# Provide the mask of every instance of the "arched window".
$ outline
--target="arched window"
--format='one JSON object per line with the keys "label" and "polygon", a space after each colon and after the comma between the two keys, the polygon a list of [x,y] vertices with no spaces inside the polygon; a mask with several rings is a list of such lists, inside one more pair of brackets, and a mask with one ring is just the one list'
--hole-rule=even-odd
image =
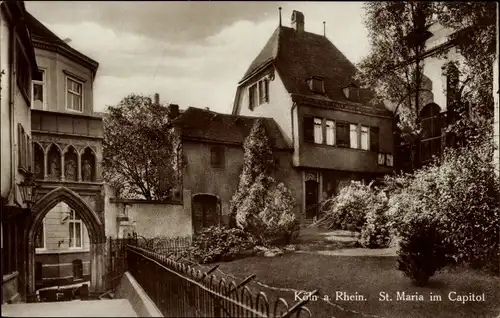
{"label": "arched window", "polygon": [[421,138],[422,136],[421,145],[421,162],[424,163],[430,160],[434,156],[439,156],[441,152],[441,138],[442,134],[441,130],[443,125],[440,113],[440,109],[438,105],[432,103],[427,105],[421,110],[420,115],[422,129]]}

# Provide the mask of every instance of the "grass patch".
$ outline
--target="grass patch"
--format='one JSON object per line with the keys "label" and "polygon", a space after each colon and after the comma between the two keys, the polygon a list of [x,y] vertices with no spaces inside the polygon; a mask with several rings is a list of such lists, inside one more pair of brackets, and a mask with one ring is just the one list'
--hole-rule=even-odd
{"label": "grass patch", "polygon": [[[293,304],[295,293],[286,289],[308,290],[320,289],[320,296],[329,295],[332,305],[324,301],[310,302],[307,306],[315,317],[356,317],[371,316],[400,318],[405,317],[494,317],[500,313],[500,292],[498,288],[500,279],[465,269],[455,269],[440,273],[431,278],[429,286],[423,287],[412,286],[409,279],[396,269],[396,257],[357,257],[316,255],[296,253],[286,253],[282,256],[273,258],[253,257],[229,262],[219,263],[221,271],[227,274],[225,278],[230,281],[235,277],[238,282],[252,274],[256,274],[256,280],[246,286],[253,290],[265,292],[269,299],[284,298],[289,304]],[[447,298],[449,292],[466,295],[470,293],[485,294],[485,302],[454,303]],[[366,301],[343,301],[334,299],[338,291],[366,296]],[[396,301],[396,292],[423,295],[425,301]],[[393,301],[379,301],[379,295],[383,291],[392,297]],[[441,295],[442,301],[429,301],[430,293]],[[275,288],[268,288],[258,283],[260,282]],[[217,270],[216,276],[223,276]]]}

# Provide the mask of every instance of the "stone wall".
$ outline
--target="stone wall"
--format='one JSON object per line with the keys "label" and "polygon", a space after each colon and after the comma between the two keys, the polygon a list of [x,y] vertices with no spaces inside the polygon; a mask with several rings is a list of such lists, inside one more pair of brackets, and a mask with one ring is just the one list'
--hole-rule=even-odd
{"label": "stone wall", "polygon": [[181,201],[151,201],[141,200],[119,199],[112,198],[106,199],[106,235],[115,238],[120,238],[127,237],[129,233],[135,232],[139,235],[147,238],[151,238],[159,236],[168,237],[180,237],[191,236],[193,232],[192,222],[191,199],[191,190],[184,190]]}

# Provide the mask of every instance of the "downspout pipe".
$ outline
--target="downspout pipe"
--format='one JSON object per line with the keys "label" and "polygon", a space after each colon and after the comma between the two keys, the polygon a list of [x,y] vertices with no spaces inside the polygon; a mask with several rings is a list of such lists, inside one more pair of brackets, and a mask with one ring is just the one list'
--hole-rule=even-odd
{"label": "downspout pipe", "polygon": [[295,149],[295,142],[294,125],[294,118],[293,114],[294,110],[297,106],[297,103],[295,102],[292,103],[291,112],[291,118],[292,136],[292,145]]}
{"label": "downspout pipe", "polygon": [[16,196],[16,189],[15,178],[16,164],[15,160],[17,152],[15,148],[15,144],[14,140],[15,136],[15,105],[14,101],[15,75],[14,64],[15,46],[14,35],[18,28],[15,23],[9,35],[9,73],[10,77],[9,90],[9,94],[8,98],[9,102],[10,132],[11,166],[11,184],[10,191],[8,199],[9,200],[8,205],[15,204]]}

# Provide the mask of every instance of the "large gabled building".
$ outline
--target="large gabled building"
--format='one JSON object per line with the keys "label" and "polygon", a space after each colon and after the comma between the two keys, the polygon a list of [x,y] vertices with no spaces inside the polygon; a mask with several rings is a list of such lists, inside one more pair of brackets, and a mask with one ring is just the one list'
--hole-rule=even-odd
{"label": "large gabled building", "polygon": [[316,34],[306,31],[305,17],[301,12],[293,11],[291,18],[291,27],[279,25],[261,51],[252,63],[238,84],[232,114],[237,115],[269,117],[275,119],[287,142],[293,149],[293,160],[290,164],[290,169],[301,175],[301,198],[299,202],[304,217],[309,219],[317,216],[317,205],[323,199],[335,193],[351,180],[362,180],[369,181],[391,172],[393,164],[393,114],[381,104],[373,105],[370,102],[372,95],[371,91],[359,88],[359,83],[354,79],[357,69],[325,35]]}

